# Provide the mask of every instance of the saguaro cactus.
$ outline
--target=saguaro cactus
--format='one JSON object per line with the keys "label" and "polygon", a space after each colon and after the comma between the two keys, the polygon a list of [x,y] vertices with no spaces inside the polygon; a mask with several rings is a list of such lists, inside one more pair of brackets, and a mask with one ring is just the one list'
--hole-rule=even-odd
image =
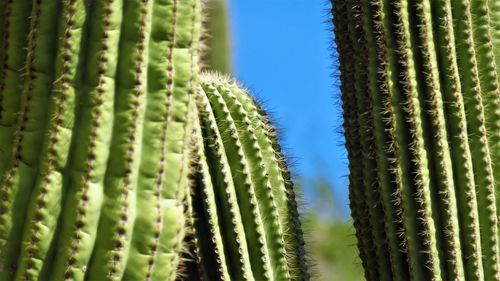
{"label": "saguaro cactus", "polygon": [[341,72],[342,94],[345,121],[344,126],[350,164],[350,200],[360,253],[367,280],[500,280],[500,273],[498,217],[500,185],[500,139],[500,99],[498,59],[498,1],[357,0],[339,1],[334,0],[332,12]]}
{"label": "saguaro cactus", "polygon": [[[163,280],[211,278],[215,276],[222,280],[286,280],[307,278],[303,249],[303,241],[291,184],[271,127],[260,109],[235,83],[208,74],[200,85],[199,66],[201,2],[197,0],[102,0],[18,1],[0,0],[2,20],[0,32],[0,280]],[[189,267],[186,257],[197,267]]]}

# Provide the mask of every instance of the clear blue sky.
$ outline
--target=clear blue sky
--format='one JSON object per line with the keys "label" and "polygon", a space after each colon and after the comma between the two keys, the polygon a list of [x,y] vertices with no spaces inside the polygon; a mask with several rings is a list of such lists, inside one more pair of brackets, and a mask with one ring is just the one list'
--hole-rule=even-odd
{"label": "clear blue sky", "polygon": [[262,100],[282,131],[282,141],[288,155],[294,158],[295,165],[293,169],[295,176],[304,182],[304,191],[306,199],[311,195],[311,184],[315,179],[323,178],[331,184],[343,214],[347,216],[347,177],[348,173],[346,154],[343,144],[343,137],[339,131],[342,123],[338,84],[333,77],[336,62],[332,57],[333,51],[331,47],[332,36],[331,25],[328,21],[329,0],[230,0],[229,9],[230,15],[234,74],[245,86],[250,88],[256,96]]}

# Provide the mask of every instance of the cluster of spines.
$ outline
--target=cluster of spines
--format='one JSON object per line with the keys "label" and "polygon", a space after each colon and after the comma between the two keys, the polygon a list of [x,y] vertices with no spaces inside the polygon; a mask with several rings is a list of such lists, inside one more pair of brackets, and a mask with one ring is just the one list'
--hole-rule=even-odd
{"label": "cluster of spines", "polygon": [[[368,280],[405,280],[410,277],[416,280],[486,280],[499,278],[498,233],[496,218],[495,194],[499,179],[495,177],[499,169],[493,162],[498,153],[498,129],[499,91],[494,42],[495,6],[482,1],[378,1],[353,0],[349,1],[333,1],[333,12],[342,83],[342,95],[345,121],[344,125],[350,164],[350,194],[352,211],[361,257]],[[381,269],[387,255],[393,272],[385,272]],[[378,226],[381,211],[385,221],[385,229]],[[402,227],[404,239],[397,238]],[[377,151],[377,157],[373,156],[368,148]]]}

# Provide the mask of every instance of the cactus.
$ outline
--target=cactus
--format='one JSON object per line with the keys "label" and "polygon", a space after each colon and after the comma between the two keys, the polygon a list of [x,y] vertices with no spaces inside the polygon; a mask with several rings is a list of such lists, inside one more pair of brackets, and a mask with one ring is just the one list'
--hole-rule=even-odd
{"label": "cactus", "polygon": [[350,202],[362,262],[367,280],[500,280],[499,233],[500,154],[500,95],[498,67],[498,1],[356,0],[341,1],[333,0],[333,20],[340,65],[342,100],[345,120],[344,127],[350,167]]}
{"label": "cactus", "polygon": [[229,36],[230,37],[229,31],[227,5],[227,0],[207,0],[205,6],[206,19],[204,23],[204,27],[207,31],[202,39],[204,41],[207,48],[202,56],[202,61],[208,70],[216,71],[220,73],[227,74],[231,74],[231,56]]}
{"label": "cactus", "polygon": [[229,79],[207,74],[200,79],[199,60],[202,9],[200,0],[102,0],[17,1],[0,0],[0,10],[3,14],[0,34],[0,280],[162,280],[216,278],[223,280],[295,280],[308,278],[303,242],[292,185],[272,128],[262,110],[247,93]]}

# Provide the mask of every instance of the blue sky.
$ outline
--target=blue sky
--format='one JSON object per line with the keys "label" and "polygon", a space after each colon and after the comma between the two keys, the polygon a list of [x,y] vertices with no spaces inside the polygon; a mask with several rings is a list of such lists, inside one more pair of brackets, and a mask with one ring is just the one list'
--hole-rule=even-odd
{"label": "blue sky", "polygon": [[333,78],[334,68],[333,52],[331,47],[332,33],[327,14],[330,4],[325,0],[230,0],[229,6],[231,29],[234,74],[244,85],[252,90],[254,95],[264,102],[265,107],[269,110],[282,131],[282,143],[286,148],[287,155],[294,158],[294,175],[303,180],[306,200],[311,196],[311,181],[322,178],[330,183],[343,215],[347,215],[347,178],[348,172],[346,154],[343,144],[343,138],[339,130],[342,123],[338,84]]}

